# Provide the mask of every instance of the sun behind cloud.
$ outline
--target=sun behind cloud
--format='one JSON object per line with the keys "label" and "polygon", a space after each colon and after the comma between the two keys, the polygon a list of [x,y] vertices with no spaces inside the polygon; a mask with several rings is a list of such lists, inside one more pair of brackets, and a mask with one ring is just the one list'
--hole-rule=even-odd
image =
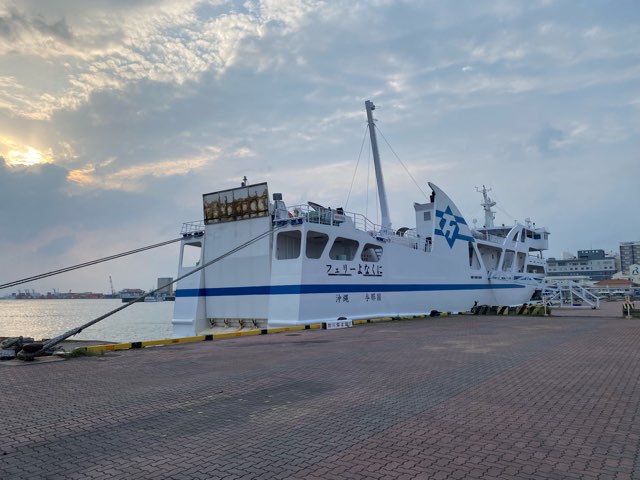
{"label": "sun behind cloud", "polygon": [[4,146],[5,152],[3,156],[6,164],[11,167],[18,166],[33,166],[41,164],[52,163],[53,161],[52,151],[44,152],[30,145],[23,145],[21,146],[7,139],[3,138],[0,141],[0,146]]}

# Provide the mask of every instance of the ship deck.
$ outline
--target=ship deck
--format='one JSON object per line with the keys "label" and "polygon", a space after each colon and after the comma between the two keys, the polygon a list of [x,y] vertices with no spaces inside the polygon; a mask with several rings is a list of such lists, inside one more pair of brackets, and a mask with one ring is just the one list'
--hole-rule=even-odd
{"label": "ship deck", "polygon": [[621,318],[621,303],[603,303],[603,310],[563,311],[551,317],[458,316],[373,324],[340,330],[313,330],[117,352],[14,368],[1,368],[3,436],[0,458],[1,478],[208,478],[319,478],[640,478],[640,404],[640,321]]}

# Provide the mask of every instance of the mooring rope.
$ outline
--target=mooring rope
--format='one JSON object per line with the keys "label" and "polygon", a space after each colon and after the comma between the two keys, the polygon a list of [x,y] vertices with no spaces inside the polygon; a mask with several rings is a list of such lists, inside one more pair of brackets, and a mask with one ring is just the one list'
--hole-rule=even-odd
{"label": "mooring rope", "polygon": [[389,148],[396,158],[418,189],[423,195],[426,199],[430,199],[427,195],[422,189],[409,170],[405,165],[392,147],[376,124],[376,131],[378,131]]}
{"label": "mooring rope", "polygon": [[187,273],[177,278],[170,283],[144,294],[113,310],[82,325],[66,332],[61,335],[50,340],[45,343],[37,350],[33,352],[27,352],[23,349],[17,356],[22,360],[31,360],[35,357],[43,354],[49,349],[66,339],[81,332],[86,328],[93,325],[106,318],[136,303],[141,301],[148,296],[153,295],[164,289],[169,285],[174,284],[183,279],[213,264],[218,262],[231,255],[259,241],[280,229],[286,226],[286,223],[272,228],[219,256],[209,261]]}
{"label": "mooring rope", "polygon": [[33,276],[10,282],[4,284],[0,284],[0,289],[8,288],[22,284],[78,269],[126,256],[173,243],[182,240],[182,236],[178,238],[166,241],[129,251],[90,261],[72,266]]}
{"label": "mooring rope", "polygon": [[368,125],[365,125],[365,131],[363,137],[357,162],[355,167],[350,186],[345,204],[345,211],[348,207],[348,205],[353,186],[356,176],[362,153],[364,146],[365,141],[368,133]]}

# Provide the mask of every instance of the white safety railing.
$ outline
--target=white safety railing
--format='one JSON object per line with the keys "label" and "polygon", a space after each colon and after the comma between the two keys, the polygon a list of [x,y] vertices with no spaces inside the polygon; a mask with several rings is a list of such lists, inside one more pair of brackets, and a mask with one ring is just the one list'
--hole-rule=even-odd
{"label": "white safety railing", "polygon": [[405,230],[401,234],[393,230],[383,229],[381,225],[376,224],[360,213],[346,212],[341,209],[319,208],[314,208],[307,205],[299,205],[288,208],[288,214],[289,218],[293,223],[297,220],[301,220],[307,223],[328,225],[345,228],[354,228],[366,232],[374,238],[380,241],[399,244],[407,247],[424,251],[431,251],[432,244],[430,239],[419,237],[414,230]]}
{"label": "white safety railing", "polygon": [[204,220],[186,222],[182,224],[182,228],[180,233],[183,235],[188,234],[192,234],[202,232],[204,232],[205,228]]}

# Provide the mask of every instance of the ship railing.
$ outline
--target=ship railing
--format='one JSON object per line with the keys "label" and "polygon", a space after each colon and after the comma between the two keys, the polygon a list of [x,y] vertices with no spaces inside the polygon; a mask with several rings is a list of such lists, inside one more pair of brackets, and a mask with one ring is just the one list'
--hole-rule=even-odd
{"label": "ship railing", "polygon": [[[540,259],[540,252],[547,249],[547,247],[539,244],[539,240],[533,241],[528,237],[526,242],[520,242],[512,240],[505,242],[506,237],[489,234],[488,233],[476,230],[471,230],[472,236],[476,239],[488,241],[504,246],[511,249],[518,250],[518,246],[525,245],[529,250],[529,255],[533,258]],[[531,256],[531,252],[538,252],[535,256]],[[541,262],[545,262],[543,258]]]}
{"label": "ship railing", "polygon": [[481,240],[490,241],[490,242],[502,244],[504,241],[506,237],[497,235],[490,234],[485,232],[481,232],[476,230],[472,230],[472,233],[473,237]]}
{"label": "ship railing", "polygon": [[400,233],[395,231],[390,237],[390,241],[394,243],[400,244],[410,248],[427,252],[430,252],[432,247],[432,242],[430,238],[420,237],[415,230],[407,230]]}
{"label": "ship railing", "polygon": [[546,264],[546,259],[542,258],[534,252],[535,253],[529,252],[527,258],[529,264],[539,266],[545,266]]}
{"label": "ship railing", "polygon": [[196,233],[205,232],[205,227],[204,220],[198,220],[200,221],[183,222],[181,230],[181,235],[191,235]]}
{"label": "ship railing", "polygon": [[[374,224],[370,222],[363,216],[350,212],[345,212],[341,209],[336,209],[321,207],[312,207],[308,205],[298,205],[288,208],[287,217],[293,221],[302,219],[306,223],[329,225],[337,226],[348,225],[359,229],[363,229],[369,226],[373,228]],[[280,218],[276,218],[276,222],[283,220]]]}
{"label": "ship railing", "polygon": [[353,212],[346,212],[341,209],[336,209],[320,207],[313,208],[308,205],[298,205],[288,208],[288,219],[293,223],[299,221],[303,221],[307,223],[328,225],[354,228],[366,232],[374,238],[380,241],[400,244],[410,248],[421,250],[426,252],[431,251],[432,242],[429,238],[419,237],[414,230],[406,230],[400,233],[392,229],[386,229],[370,220],[362,214]]}

